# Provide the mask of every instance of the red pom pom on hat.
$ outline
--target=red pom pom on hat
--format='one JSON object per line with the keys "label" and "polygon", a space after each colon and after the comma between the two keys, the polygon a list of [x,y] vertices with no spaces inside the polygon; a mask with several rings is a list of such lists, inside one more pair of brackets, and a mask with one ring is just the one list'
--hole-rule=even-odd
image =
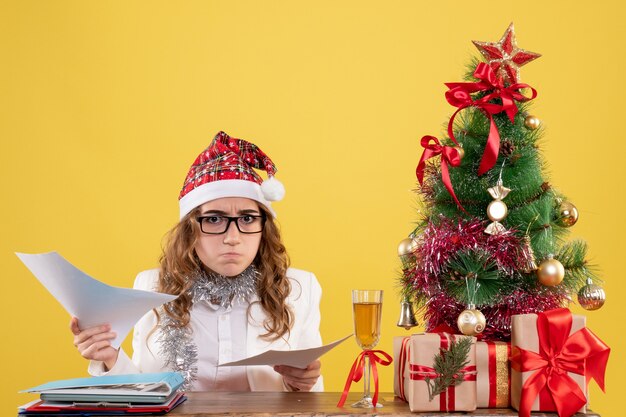
{"label": "red pom pom on hat", "polygon": [[[275,178],[276,166],[268,156],[259,148],[255,145],[242,139],[232,138],[224,132],[219,132],[208,147],[197,157],[190,168],[179,196],[180,218],[184,217],[196,207],[215,199],[227,197],[243,197],[252,199],[262,204],[276,217],[275,213],[270,204],[271,201],[279,201],[284,197],[285,189],[281,182]],[[264,181],[254,169],[265,170],[268,175],[268,179]]]}

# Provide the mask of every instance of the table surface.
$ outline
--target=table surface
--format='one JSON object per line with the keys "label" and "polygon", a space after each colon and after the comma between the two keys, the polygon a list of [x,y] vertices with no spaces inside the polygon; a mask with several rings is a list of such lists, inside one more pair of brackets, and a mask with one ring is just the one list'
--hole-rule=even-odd
{"label": "table surface", "polygon": [[[411,413],[407,403],[400,400],[391,393],[381,393],[378,398],[384,407],[375,409],[364,409],[352,408],[348,405],[360,398],[359,393],[351,393],[343,409],[336,406],[340,398],[340,393],[334,392],[313,393],[291,392],[192,392],[187,394],[187,401],[166,415],[171,417],[178,416],[194,417],[222,415],[237,417],[294,416],[340,416],[363,415],[388,416],[470,416],[474,417],[507,416],[517,416],[517,412],[511,409],[479,409],[473,412],[429,413]],[[532,417],[558,417],[553,413],[533,412]],[[588,410],[587,414],[577,414],[577,416],[596,417],[601,417]]]}

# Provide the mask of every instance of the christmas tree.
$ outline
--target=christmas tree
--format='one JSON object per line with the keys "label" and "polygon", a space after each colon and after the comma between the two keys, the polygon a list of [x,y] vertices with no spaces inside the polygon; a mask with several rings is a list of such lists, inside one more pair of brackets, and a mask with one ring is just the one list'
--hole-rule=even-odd
{"label": "christmas tree", "polygon": [[510,317],[514,314],[534,313],[564,306],[576,296],[583,308],[596,309],[604,303],[604,291],[597,284],[598,279],[586,261],[587,245],[582,241],[566,241],[567,229],[576,223],[578,216],[577,208],[546,178],[538,144],[543,132],[539,119],[529,113],[530,103],[537,95],[536,90],[520,81],[520,68],[541,55],[518,48],[512,23],[499,42],[473,42],[484,59],[471,62],[465,78],[467,82],[447,83],[446,100],[456,108],[448,123],[447,137],[440,139],[425,135],[420,142],[424,149],[417,167],[418,191],[424,206],[423,215],[410,235],[400,243],[399,250],[403,268],[401,283],[404,300],[414,303],[423,313],[428,331],[445,324],[469,335],[481,333],[487,339],[510,339]]}

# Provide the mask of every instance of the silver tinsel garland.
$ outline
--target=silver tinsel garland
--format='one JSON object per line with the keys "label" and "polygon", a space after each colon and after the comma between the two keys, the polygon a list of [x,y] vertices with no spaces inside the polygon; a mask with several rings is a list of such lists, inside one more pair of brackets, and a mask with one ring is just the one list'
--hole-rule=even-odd
{"label": "silver tinsel garland", "polygon": [[[193,304],[200,302],[210,303],[225,308],[229,308],[234,300],[249,302],[257,290],[257,284],[259,273],[253,264],[236,277],[227,277],[217,274],[198,271],[196,276],[189,278],[194,281],[188,292]],[[160,345],[160,353],[165,360],[166,367],[181,373],[185,380],[182,390],[189,390],[197,374],[197,347],[193,341],[191,328],[187,327],[178,327],[176,321],[166,314],[164,308],[160,306],[159,310],[160,318],[160,335],[158,340]]]}
{"label": "silver tinsel garland", "polygon": [[225,308],[230,307],[235,299],[242,301],[249,301],[252,295],[257,293],[257,281],[259,273],[253,265],[251,265],[238,276],[232,277],[227,277],[213,273],[203,273],[195,282],[190,290],[190,294],[194,303],[201,301],[207,302]]}

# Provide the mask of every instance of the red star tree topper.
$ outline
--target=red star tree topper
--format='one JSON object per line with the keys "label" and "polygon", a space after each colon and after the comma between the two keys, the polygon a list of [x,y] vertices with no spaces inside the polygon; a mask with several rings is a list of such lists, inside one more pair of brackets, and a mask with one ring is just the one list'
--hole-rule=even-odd
{"label": "red star tree topper", "polygon": [[540,54],[533,52],[527,51],[517,47],[515,33],[513,23],[511,23],[498,43],[490,42],[486,42],[472,41],[485,58],[492,69],[503,82],[510,84],[515,84],[519,82],[519,68],[529,62],[541,56]]}

